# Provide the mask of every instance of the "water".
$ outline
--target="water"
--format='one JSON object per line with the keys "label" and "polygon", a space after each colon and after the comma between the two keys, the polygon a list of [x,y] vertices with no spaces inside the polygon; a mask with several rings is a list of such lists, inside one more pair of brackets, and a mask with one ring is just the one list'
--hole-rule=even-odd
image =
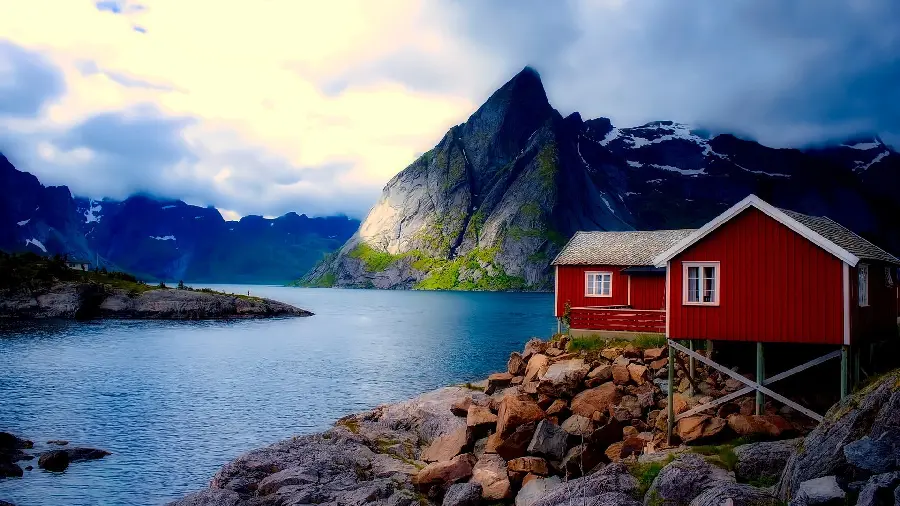
{"label": "water", "polygon": [[210,478],[223,464],[244,452],[295,435],[324,430],[339,417],[450,384],[479,379],[503,368],[510,351],[521,349],[530,336],[547,336],[555,330],[551,294],[520,294],[301,289],[277,287],[218,286],[226,291],[271,297],[315,311],[315,317],[256,321],[190,322],[107,321],[90,323],[40,322],[24,326],[0,322],[0,429],[43,443],[50,439],[68,439],[74,444],[104,448],[114,453],[99,461],[73,463],[64,474],[39,471],[36,460],[19,464],[36,466],[21,479],[0,479],[0,498],[20,506],[101,504],[158,505],[207,486]]}

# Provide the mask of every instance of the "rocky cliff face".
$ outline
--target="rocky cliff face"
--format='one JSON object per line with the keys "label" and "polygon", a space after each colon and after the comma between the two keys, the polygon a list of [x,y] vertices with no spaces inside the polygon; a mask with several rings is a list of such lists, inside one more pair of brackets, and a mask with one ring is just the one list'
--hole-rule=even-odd
{"label": "rocky cliff face", "polygon": [[577,230],[618,230],[696,227],[752,192],[775,204],[811,214],[825,214],[894,251],[900,251],[900,225],[893,219],[900,211],[891,194],[900,182],[900,156],[874,136],[824,148],[807,150],[773,149],[729,135],[710,136],[673,122],[660,121],[633,128],[615,128],[607,118],[583,121],[577,112],[564,118],[550,106],[537,72],[527,67],[492,95],[466,122],[451,129],[437,145],[388,182],[380,199],[351,239],[306,275],[300,283],[316,286],[445,289],[552,289],[552,276],[547,264]]}

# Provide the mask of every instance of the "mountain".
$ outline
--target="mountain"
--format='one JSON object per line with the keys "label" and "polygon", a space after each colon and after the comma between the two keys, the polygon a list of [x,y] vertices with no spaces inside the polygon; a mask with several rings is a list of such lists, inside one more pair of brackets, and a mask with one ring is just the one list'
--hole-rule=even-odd
{"label": "mountain", "polygon": [[193,206],[177,200],[160,200],[138,194],[123,201],[87,199],[73,196],[66,186],[43,186],[35,176],[18,170],[0,153],[0,251],[31,251],[43,254],[63,254],[94,262],[97,258],[103,266],[133,273],[151,280],[185,280],[197,282],[284,283],[297,277],[308,270],[327,253],[341,246],[358,227],[359,221],[342,216],[309,218],[292,212],[273,219],[247,215],[239,221],[225,221],[217,209]]}
{"label": "mountain", "polygon": [[606,117],[584,121],[577,112],[564,118],[549,103],[538,73],[527,67],[494,93],[465,123],[452,127],[438,144],[386,183],[382,196],[356,232],[339,251],[323,260],[299,282],[304,285],[436,289],[552,289],[552,276],[547,264],[577,230],[622,230],[697,227],[752,192],[774,204],[813,214],[828,215],[874,242],[900,253],[900,207],[895,196],[900,184],[900,156],[874,135],[814,149],[775,149],[727,134],[713,136],[670,121],[659,121],[633,128],[617,128]]}

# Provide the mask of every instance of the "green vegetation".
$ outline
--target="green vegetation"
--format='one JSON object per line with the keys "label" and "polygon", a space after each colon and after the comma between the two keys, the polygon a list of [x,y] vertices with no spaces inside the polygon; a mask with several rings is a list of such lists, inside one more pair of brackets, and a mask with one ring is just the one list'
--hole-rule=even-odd
{"label": "green vegetation", "polygon": [[639,334],[632,339],[609,338],[596,335],[572,337],[568,345],[568,351],[595,351],[613,347],[623,347],[628,345],[632,345],[639,349],[656,348],[666,346],[665,336],[661,334]]}
{"label": "green vegetation", "polygon": [[640,499],[644,497],[653,482],[663,468],[674,460],[675,454],[670,454],[663,460],[657,462],[639,463],[636,462],[629,465],[628,469],[631,475],[635,477],[638,481],[638,488],[635,494],[635,498]]}
{"label": "green vegetation", "polygon": [[[466,254],[453,259],[424,258],[420,257],[412,264],[419,270],[430,273],[427,277],[413,287],[416,289],[425,290],[501,291],[520,290],[527,287],[524,278],[508,275],[503,268],[494,262],[495,256],[499,248],[493,248],[476,248]],[[417,267],[426,267],[421,270]]]}
{"label": "green vegetation", "polygon": [[470,390],[479,391],[483,391],[486,389],[483,387],[475,385],[470,382],[466,382],[466,383],[462,385],[462,387]]}
{"label": "green vegetation", "polygon": [[737,446],[736,442],[726,444],[718,445],[708,445],[691,447],[691,451],[704,456],[708,462],[729,471],[733,471],[739,459],[734,452],[734,448]]}
{"label": "green vegetation", "polygon": [[402,255],[395,255],[387,252],[379,251],[373,248],[365,242],[360,242],[354,249],[350,251],[349,256],[361,260],[365,266],[366,270],[370,272],[381,272],[387,269],[393,263],[402,257]]}
{"label": "green vegetation", "polygon": [[538,175],[545,191],[552,191],[555,187],[556,176],[558,169],[558,155],[555,143],[550,142],[538,154],[536,158],[538,165]]}
{"label": "green vegetation", "polygon": [[336,425],[339,425],[345,428],[350,432],[354,434],[359,434],[360,432],[359,421],[351,416],[340,419],[336,422]]}

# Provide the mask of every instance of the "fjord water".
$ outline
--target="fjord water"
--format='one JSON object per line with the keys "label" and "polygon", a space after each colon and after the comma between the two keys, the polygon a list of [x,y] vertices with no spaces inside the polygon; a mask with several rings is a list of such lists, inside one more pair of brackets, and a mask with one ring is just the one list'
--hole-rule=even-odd
{"label": "fjord water", "polygon": [[547,336],[555,330],[551,294],[424,292],[287,288],[236,285],[214,287],[224,291],[264,296],[294,304],[317,313],[311,318],[210,322],[134,321],[0,323],[0,429],[34,440],[40,449],[48,439],[67,439],[73,444],[100,447],[114,453],[99,461],[73,463],[66,472],[58,474],[37,470],[37,460],[19,463],[36,467],[22,478],[0,479],[0,498],[20,506],[101,504],[158,505],[205,487],[220,466],[244,452],[291,436],[323,430],[341,416],[410,397],[441,386],[476,380],[503,368],[509,352],[520,349],[530,336]]}

